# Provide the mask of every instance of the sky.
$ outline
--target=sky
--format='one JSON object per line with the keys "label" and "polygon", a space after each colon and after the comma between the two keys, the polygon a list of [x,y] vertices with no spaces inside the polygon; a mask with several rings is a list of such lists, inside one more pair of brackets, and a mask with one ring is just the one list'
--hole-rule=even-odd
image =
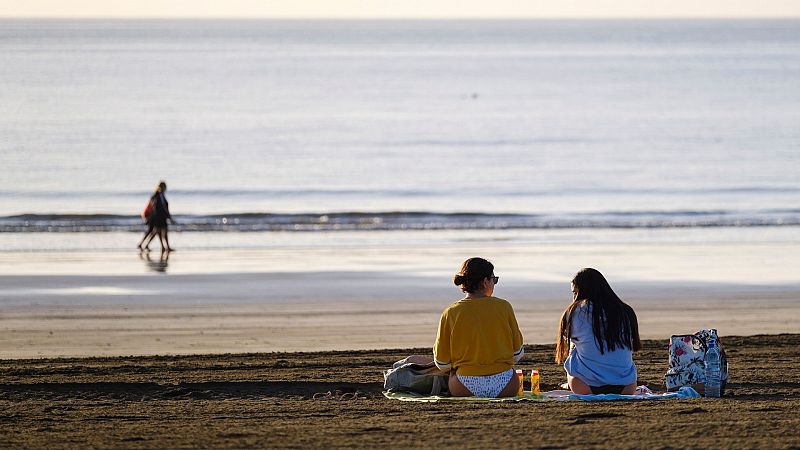
{"label": "sky", "polygon": [[13,0],[0,0],[0,17],[71,18],[384,18],[420,18],[424,19],[447,18],[690,18],[800,17],[800,0],[277,0]]}

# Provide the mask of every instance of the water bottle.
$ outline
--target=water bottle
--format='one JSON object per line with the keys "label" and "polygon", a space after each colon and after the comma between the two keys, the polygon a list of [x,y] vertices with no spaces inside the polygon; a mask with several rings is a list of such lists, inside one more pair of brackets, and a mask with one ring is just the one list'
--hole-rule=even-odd
{"label": "water bottle", "polygon": [[708,343],[707,350],[705,356],[705,396],[717,398],[720,397],[721,375],[721,369],[720,352],[716,340],[712,337]]}

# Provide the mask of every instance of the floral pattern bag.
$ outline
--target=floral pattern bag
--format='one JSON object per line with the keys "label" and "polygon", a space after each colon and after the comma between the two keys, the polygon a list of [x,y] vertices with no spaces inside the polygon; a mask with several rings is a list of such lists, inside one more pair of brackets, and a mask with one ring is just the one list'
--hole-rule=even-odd
{"label": "floral pattern bag", "polygon": [[704,392],[705,376],[705,355],[709,338],[715,337],[720,350],[721,362],[721,382],[720,391],[723,392],[728,379],[728,365],[724,348],[717,335],[716,329],[705,329],[691,335],[675,335],[671,336],[669,347],[669,368],[665,376],[666,388],[671,391],[676,390],[683,386],[691,386],[700,392]]}

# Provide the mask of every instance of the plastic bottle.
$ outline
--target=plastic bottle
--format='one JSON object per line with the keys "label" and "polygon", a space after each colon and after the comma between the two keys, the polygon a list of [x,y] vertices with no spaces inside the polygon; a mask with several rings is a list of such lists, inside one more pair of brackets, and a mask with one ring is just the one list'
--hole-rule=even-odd
{"label": "plastic bottle", "polygon": [[523,371],[520,369],[516,369],[516,374],[518,378],[519,382],[519,386],[517,396],[522,398],[523,394]]}
{"label": "plastic bottle", "polygon": [[719,398],[720,394],[721,377],[720,354],[716,339],[710,338],[705,356],[705,396]]}
{"label": "plastic bottle", "polygon": [[538,370],[532,370],[531,373],[531,393],[534,395],[540,395],[540,376]]}

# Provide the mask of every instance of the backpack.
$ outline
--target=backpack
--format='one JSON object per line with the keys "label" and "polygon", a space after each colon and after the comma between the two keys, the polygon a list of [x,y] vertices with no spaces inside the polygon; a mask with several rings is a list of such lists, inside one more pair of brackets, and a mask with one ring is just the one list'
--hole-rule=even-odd
{"label": "backpack", "polygon": [[149,221],[155,212],[155,207],[154,200],[150,199],[146,205],[144,209],[141,214],[142,219],[146,221]]}
{"label": "backpack", "polygon": [[449,395],[448,384],[448,374],[437,368],[433,362],[426,364],[420,364],[407,362],[407,358],[394,363],[392,368],[383,372],[384,378],[384,389],[389,392],[409,392],[426,395]]}
{"label": "backpack", "polygon": [[669,367],[665,377],[665,383],[668,391],[674,391],[683,386],[690,386],[703,393],[705,381],[705,355],[709,338],[714,337],[720,350],[720,363],[721,373],[720,394],[724,393],[728,378],[728,364],[724,348],[717,335],[717,329],[705,329],[690,335],[674,335],[670,337],[669,352]]}

